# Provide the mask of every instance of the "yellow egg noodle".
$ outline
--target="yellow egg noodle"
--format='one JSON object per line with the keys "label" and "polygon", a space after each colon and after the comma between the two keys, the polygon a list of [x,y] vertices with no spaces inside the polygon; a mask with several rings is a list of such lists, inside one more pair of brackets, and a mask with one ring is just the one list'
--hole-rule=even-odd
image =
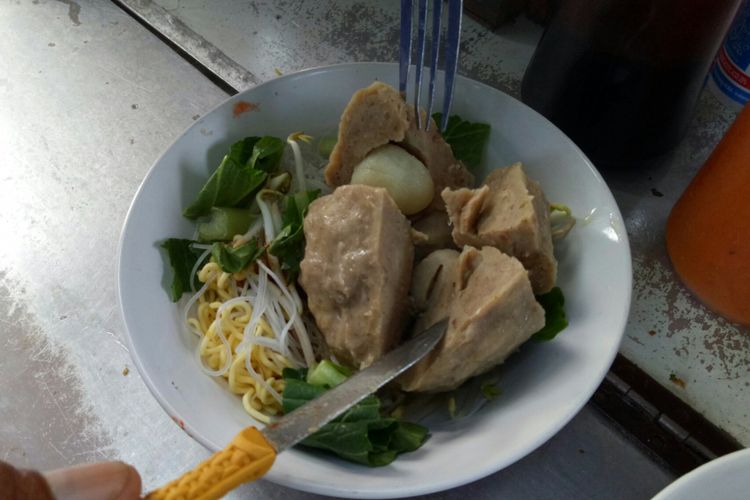
{"label": "yellow egg noodle", "polygon": [[291,291],[284,281],[260,260],[255,264],[238,273],[230,274],[223,271],[213,260],[205,264],[198,273],[198,280],[204,284],[188,303],[185,312],[187,326],[201,338],[195,355],[201,367],[210,376],[226,378],[230,392],[241,395],[244,409],[254,418],[266,424],[281,413],[281,393],[284,387],[282,373],[284,368],[291,367],[311,366],[314,362],[313,350],[301,315],[301,302],[293,289]]}
{"label": "yellow egg noodle", "polygon": [[[266,253],[245,269],[236,273],[227,273],[215,262],[209,259],[211,245],[197,245],[193,246],[204,251],[190,273],[204,285],[187,301],[183,314],[185,327],[200,338],[195,352],[196,360],[203,371],[208,375],[225,379],[230,391],[241,396],[243,406],[247,413],[260,422],[267,423],[282,412],[283,368],[312,368],[315,364],[316,354],[324,353],[326,349],[313,324],[303,318],[303,304],[293,282],[287,283],[276,258]],[[279,204],[282,194],[278,189],[291,175],[287,172],[269,180],[268,184],[256,194],[253,206],[261,213],[244,234],[234,236],[231,246],[238,247],[256,237],[260,245],[273,241],[281,230],[282,220]],[[297,131],[286,139],[293,153],[293,161],[299,190],[306,191],[309,179],[305,179],[302,154],[298,142],[310,143],[311,137]]]}

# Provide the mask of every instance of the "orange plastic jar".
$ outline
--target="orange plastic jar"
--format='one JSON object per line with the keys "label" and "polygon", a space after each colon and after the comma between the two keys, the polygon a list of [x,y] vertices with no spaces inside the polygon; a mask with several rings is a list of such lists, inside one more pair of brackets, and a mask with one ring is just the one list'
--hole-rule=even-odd
{"label": "orange plastic jar", "polygon": [[673,208],[667,223],[666,234],[667,250],[676,272],[688,288],[711,309],[731,320],[746,325],[750,325],[750,104],[744,108],[719,144]]}

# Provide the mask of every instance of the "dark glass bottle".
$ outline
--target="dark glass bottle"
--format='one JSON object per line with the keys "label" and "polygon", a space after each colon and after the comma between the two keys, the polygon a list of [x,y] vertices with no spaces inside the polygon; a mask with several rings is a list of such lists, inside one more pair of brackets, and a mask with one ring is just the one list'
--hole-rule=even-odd
{"label": "dark glass bottle", "polygon": [[694,107],[714,57],[741,0],[560,0],[556,10],[525,73],[522,85],[522,100],[548,118],[577,143],[598,167],[630,167],[668,152],[677,145],[687,130]]}

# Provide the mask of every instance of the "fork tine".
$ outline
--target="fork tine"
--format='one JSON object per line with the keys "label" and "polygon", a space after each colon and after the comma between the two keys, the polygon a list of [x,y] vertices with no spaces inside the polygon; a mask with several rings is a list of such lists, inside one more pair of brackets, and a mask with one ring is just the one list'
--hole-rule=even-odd
{"label": "fork tine", "polygon": [[422,127],[422,121],[419,107],[421,95],[422,79],[426,41],[425,33],[426,29],[427,5],[427,0],[419,0],[418,15],[418,28],[417,51],[416,74],[414,107],[417,120],[417,125],[420,130]]}
{"label": "fork tine", "polygon": [[412,10],[412,0],[401,0],[400,50],[399,73],[399,90],[402,96],[406,98],[407,85],[411,60],[411,48]]}
{"label": "fork tine", "polygon": [[427,122],[425,130],[429,130],[431,122],[432,110],[435,97],[435,79],[437,72],[439,55],[441,28],[442,4],[442,0],[433,0],[433,16],[432,39],[430,68],[429,95],[427,114]]}
{"label": "fork tine", "polygon": [[457,68],[460,43],[462,12],[463,0],[449,0],[448,11],[449,16],[445,50],[445,81],[443,110],[441,124],[441,130],[445,131],[453,98],[453,92]]}

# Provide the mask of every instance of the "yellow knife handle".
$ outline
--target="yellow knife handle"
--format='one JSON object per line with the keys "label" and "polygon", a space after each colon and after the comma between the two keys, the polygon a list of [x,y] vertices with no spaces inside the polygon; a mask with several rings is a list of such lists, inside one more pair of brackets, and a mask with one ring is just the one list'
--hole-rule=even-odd
{"label": "yellow knife handle", "polygon": [[266,474],[275,460],[276,452],[259,430],[254,427],[248,427],[239,433],[226,448],[216,453],[193,469],[165,486],[151,492],[146,496],[146,500],[211,500],[218,499],[241,484],[255,480]]}

